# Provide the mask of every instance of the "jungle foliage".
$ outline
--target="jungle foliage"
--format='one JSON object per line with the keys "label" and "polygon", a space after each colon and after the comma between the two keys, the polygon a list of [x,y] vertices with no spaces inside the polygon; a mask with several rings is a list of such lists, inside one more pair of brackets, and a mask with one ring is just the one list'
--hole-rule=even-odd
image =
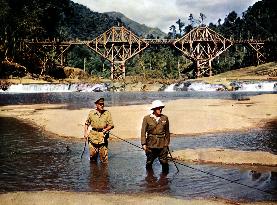
{"label": "jungle foliage", "polygon": [[[68,0],[0,0],[0,72],[1,78],[12,73],[2,71],[8,67],[2,63],[7,62],[18,63],[24,67],[27,73],[34,75],[49,75],[59,78],[63,77],[59,68],[55,62],[55,51],[47,51],[47,58],[41,61],[33,55],[19,50],[21,39],[53,39],[68,40],[77,38],[83,40],[95,38],[105,31],[119,23],[124,24],[117,18],[104,14],[92,11],[86,7]],[[276,15],[277,7],[273,0],[263,0],[257,2],[251,6],[240,16],[235,11],[231,11],[224,20],[219,19],[216,25],[211,23],[207,26],[227,38],[239,40],[256,39],[270,40],[275,43],[277,38],[277,17]],[[186,77],[193,77],[192,69],[194,65],[179,52],[173,48],[162,46],[153,46],[145,50],[128,61],[126,67],[126,75],[132,75],[140,76],[144,78],[155,78],[174,79]],[[87,48],[87,47],[77,46],[69,50],[67,57],[67,66],[83,68],[90,74],[107,78],[110,76],[110,64],[104,59]],[[215,73],[219,73],[238,68],[253,65],[254,60],[251,51],[242,46],[233,46],[213,61],[213,66]],[[192,14],[188,14],[188,19],[184,20],[179,19],[169,28],[170,30],[166,38],[179,38],[187,33],[199,25],[205,25],[206,14],[201,13],[198,18]],[[267,61],[276,61],[276,43],[271,44],[266,46]],[[149,34],[147,38],[155,38]]]}

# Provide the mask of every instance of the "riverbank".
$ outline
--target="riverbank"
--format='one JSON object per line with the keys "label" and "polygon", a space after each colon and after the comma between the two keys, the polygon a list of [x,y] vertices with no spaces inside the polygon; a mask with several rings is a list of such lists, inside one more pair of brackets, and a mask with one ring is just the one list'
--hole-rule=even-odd
{"label": "riverbank", "polygon": [[[263,95],[254,96],[242,101],[236,100],[210,99],[182,99],[167,102],[163,113],[169,117],[170,121],[170,130],[172,134],[186,136],[197,135],[207,133],[241,131],[257,127],[261,127],[268,121],[277,119],[277,94],[267,94]],[[15,117],[22,120],[30,122],[48,132],[50,132],[62,137],[83,138],[83,126],[90,109],[84,109],[74,110],[66,109],[66,105],[34,104],[36,105],[16,105],[0,106],[1,111],[0,116]],[[111,112],[115,126],[112,133],[125,139],[132,138],[139,138],[141,125],[143,117],[150,112],[149,108],[150,104],[138,105],[122,106],[106,107]]]}
{"label": "riverbank", "polygon": [[109,194],[87,193],[61,192],[46,191],[41,192],[18,192],[14,193],[0,194],[0,205],[30,205],[30,201],[32,205],[53,205],[55,204],[64,205],[83,204],[81,205],[98,204],[104,204],[108,205],[121,204],[128,204],[133,205],[137,204],[142,205],[155,204],[160,205],[160,204],[183,205],[198,205],[202,204],[209,205],[226,205],[230,204],[253,205],[276,205],[277,202],[272,202],[268,201],[262,202],[238,202],[216,199],[180,199],[168,196],[151,194],[130,194],[126,195],[122,194]]}
{"label": "riverbank", "polygon": [[[237,83],[240,82],[250,83],[275,82],[277,81],[277,62],[269,62],[271,63],[262,64],[258,66],[252,66],[229,71],[212,76],[195,79],[160,79],[156,78],[146,79],[141,76],[128,76],[123,80],[118,81],[114,80],[101,78],[102,77],[84,75],[83,70],[76,68],[64,68],[67,74],[68,70],[70,71],[65,79],[55,79],[49,76],[41,76],[33,77],[29,75],[22,77],[15,77],[11,76],[5,79],[0,79],[0,90],[6,91],[11,85],[30,85],[34,84],[39,85],[57,84],[80,85],[81,90],[88,85],[90,87],[96,84],[109,84],[108,89],[115,92],[124,91],[126,92],[131,91],[157,91],[165,89],[169,85],[175,84],[179,85],[184,83],[187,87],[191,83],[201,82],[212,87],[217,86],[216,90],[234,90],[239,89]],[[258,84],[255,89],[259,89]],[[187,89],[185,88],[177,88],[180,89]],[[13,89],[12,92],[17,91]]]}

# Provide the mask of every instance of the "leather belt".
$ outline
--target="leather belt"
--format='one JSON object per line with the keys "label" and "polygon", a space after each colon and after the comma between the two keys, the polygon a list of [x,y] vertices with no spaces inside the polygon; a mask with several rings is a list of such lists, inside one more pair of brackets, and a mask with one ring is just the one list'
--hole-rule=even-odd
{"label": "leather belt", "polygon": [[165,137],[165,134],[148,134],[149,137],[155,137],[160,138]]}
{"label": "leather belt", "polygon": [[103,128],[92,128],[93,131],[102,132],[103,130]]}

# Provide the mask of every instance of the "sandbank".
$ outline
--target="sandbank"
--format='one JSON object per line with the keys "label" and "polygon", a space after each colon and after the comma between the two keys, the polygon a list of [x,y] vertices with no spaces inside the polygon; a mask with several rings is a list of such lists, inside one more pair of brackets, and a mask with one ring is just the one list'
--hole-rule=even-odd
{"label": "sandbank", "polygon": [[64,192],[44,191],[39,192],[19,192],[3,194],[0,194],[0,205],[30,205],[28,204],[37,205],[57,205],[55,204],[64,205],[76,205],[80,204],[84,205],[99,204],[104,204],[108,205],[115,204],[125,204],[136,205],[134,204],[145,205],[154,204],[158,205],[162,204],[181,205],[225,205],[231,204],[252,205],[276,205],[277,202],[272,202],[268,201],[262,202],[243,202],[239,203],[232,201],[223,200],[217,199],[178,199],[173,197],[162,195],[146,194],[110,194],[88,193]]}
{"label": "sandbank", "polygon": [[262,151],[245,151],[228,149],[216,148],[199,148],[197,149],[187,149],[175,151],[172,153],[173,159],[181,160],[186,162],[207,163],[212,163],[230,165],[252,165],[271,166],[276,168],[275,170],[277,171],[277,155],[270,153]]}
{"label": "sandbank", "polygon": [[[256,127],[261,127],[268,121],[277,119],[277,94],[267,94],[265,95],[252,96],[249,100],[244,101],[216,99],[182,99],[165,102],[166,107],[162,112],[169,117],[170,123],[170,131],[172,134],[185,136],[197,135],[205,133],[240,131],[247,130]],[[15,105],[1,106],[0,116],[13,117],[30,122],[40,127],[44,130],[58,135],[64,137],[83,138],[83,126],[90,109],[66,109],[66,105],[58,105],[36,104],[34,105]],[[149,110],[150,104],[144,105],[116,106],[106,108],[111,112],[115,126],[111,133],[124,139],[135,138],[139,139],[140,135],[140,130],[143,117],[150,112]]]}

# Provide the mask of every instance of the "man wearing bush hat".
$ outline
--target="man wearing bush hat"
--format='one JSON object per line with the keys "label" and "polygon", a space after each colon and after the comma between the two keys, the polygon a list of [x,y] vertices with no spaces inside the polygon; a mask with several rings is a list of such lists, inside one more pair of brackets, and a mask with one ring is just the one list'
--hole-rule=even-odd
{"label": "man wearing bush hat", "polygon": [[150,109],[153,110],[151,114],[145,116],[143,119],[141,131],[141,142],[142,146],[145,151],[147,159],[146,160],[146,170],[152,170],[152,164],[157,157],[162,166],[162,173],[168,173],[169,169],[167,155],[168,157],[168,147],[170,142],[169,121],[167,116],[162,114],[162,110],[165,106],[160,100],[156,100],[152,102]]}
{"label": "man wearing bush hat", "polygon": [[[104,109],[104,99],[103,97],[96,99],[95,104],[96,108],[90,111],[86,121],[85,123],[84,132],[84,136],[86,140],[88,140],[89,144],[90,158],[91,162],[97,162],[98,154],[102,163],[107,163],[108,161],[108,145],[109,129],[110,131],[114,127],[112,119],[111,114],[109,111]],[[92,128],[89,132],[88,128],[90,127]]]}

